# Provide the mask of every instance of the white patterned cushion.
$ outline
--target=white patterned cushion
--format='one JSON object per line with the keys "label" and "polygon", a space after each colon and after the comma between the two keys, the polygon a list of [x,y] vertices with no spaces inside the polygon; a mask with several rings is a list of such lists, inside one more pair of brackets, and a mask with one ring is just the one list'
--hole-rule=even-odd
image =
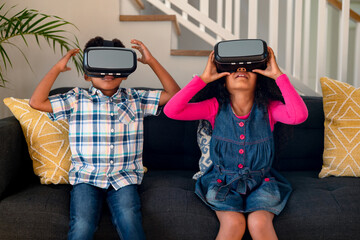
{"label": "white patterned cushion", "polygon": [[196,173],[193,177],[195,180],[202,176],[212,164],[212,160],[210,158],[210,143],[212,131],[212,128],[210,122],[206,120],[200,120],[199,123],[197,131],[197,140],[199,147],[201,151],[201,156],[199,162],[199,167],[200,171]]}

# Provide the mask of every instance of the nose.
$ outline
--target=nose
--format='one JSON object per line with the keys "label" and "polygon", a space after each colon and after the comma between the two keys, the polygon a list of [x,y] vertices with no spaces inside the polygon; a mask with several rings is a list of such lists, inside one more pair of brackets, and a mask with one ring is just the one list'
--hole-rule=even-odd
{"label": "nose", "polygon": [[241,71],[246,72],[246,68],[242,67],[241,67],[237,69],[237,71]]}

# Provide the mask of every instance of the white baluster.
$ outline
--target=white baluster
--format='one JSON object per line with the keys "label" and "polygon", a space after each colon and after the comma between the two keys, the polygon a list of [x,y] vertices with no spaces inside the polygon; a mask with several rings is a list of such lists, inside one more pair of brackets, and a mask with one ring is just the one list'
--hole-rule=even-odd
{"label": "white baluster", "polygon": [[295,3],[295,13],[294,34],[294,46],[293,67],[293,74],[296,78],[300,79],[301,58],[302,40],[302,16],[303,0],[296,0]]}
{"label": "white baluster", "polygon": [[[200,0],[200,12],[206,16],[207,18],[209,15],[209,0]],[[205,26],[202,24],[200,24],[199,27],[201,31],[205,32]]]}
{"label": "white baluster", "polygon": [[317,55],[316,66],[316,83],[315,90],[316,92],[320,92],[320,87],[319,80],[320,82],[320,77],[324,77],[326,74],[326,56],[327,40],[326,42],[327,36],[327,26],[328,20],[327,22],[328,14],[327,4],[326,0],[318,0],[318,15],[317,44],[317,50],[316,57]]}
{"label": "white baluster", "polygon": [[279,0],[270,0],[269,5],[270,3],[269,10],[269,45],[273,50],[275,55],[277,55],[278,51],[278,37],[279,17]]}
{"label": "white baluster", "polygon": [[230,32],[232,32],[232,13],[233,5],[232,0],[225,0],[225,29],[229,31]]}
{"label": "white baluster", "polygon": [[339,47],[338,58],[339,59],[338,66],[338,80],[343,82],[347,82],[347,66],[348,60],[349,30],[350,0],[343,0],[342,3],[342,9],[340,19],[339,43]]}
{"label": "white baluster", "polygon": [[234,35],[238,38],[240,38],[240,14],[241,6],[241,2],[242,1],[239,0],[235,1],[234,6],[235,10],[234,8]]}
{"label": "white baluster", "polygon": [[248,38],[253,39],[253,38],[257,38],[257,24],[258,6],[258,0],[251,0],[250,2],[249,0],[248,21]]}
{"label": "white baluster", "polygon": [[309,58],[310,50],[310,38],[311,10],[311,0],[305,0],[304,23],[304,39],[302,68],[302,75],[301,77],[306,85],[309,86],[310,81],[309,80],[309,70],[310,56]]}
{"label": "white baluster", "polygon": [[[217,0],[217,24],[222,27],[223,27],[223,0]],[[218,34],[217,37],[217,41],[221,41],[222,39]]]}
{"label": "white baluster", "polygon": [[293,13],[293,0],[287,0],[286,3],[287,3],[286,22],[286,42],[285,61],[285,68],[288,73],[292,73],[292,56],[293,50],[292,46],[293,40]]}
{"label": "white baluster", "polygon": [[360,22],[357,22],[356,25],[355,43],[355,52],[354,69],[354,85],[359,88],[360,84]]}

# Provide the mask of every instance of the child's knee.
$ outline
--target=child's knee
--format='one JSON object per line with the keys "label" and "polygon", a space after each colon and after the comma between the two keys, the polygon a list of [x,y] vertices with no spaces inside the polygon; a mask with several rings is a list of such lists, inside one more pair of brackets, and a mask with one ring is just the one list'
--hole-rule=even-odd
{"label": "child's knee", "polygon": [[260,212],[256,212],[249,214],[247,223],[250,232],[253,230],[257,231],[261,231],[263,230],[265,231],[270,228],[270,229],[273,228],[273,224],[272,222],[274,214],[264,211],[258,211]]}
{"label": "child's knee", "polygon": [[243,214],[235,213],[231,213],[230,211],[230,214],[228,214],[219,218],[220,222],[220,227],[230,236],[237,236],[242,237],[244,235],[246,228],[246,220]]}

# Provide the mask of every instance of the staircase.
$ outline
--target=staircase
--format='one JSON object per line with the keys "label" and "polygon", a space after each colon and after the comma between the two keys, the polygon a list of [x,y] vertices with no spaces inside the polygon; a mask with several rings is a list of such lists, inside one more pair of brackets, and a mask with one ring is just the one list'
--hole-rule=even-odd
{"label": "staircase", "polygon": [[[265,40],[273,49],[277,57],[278,62],[283,71],[289,76],[293,84],[299,92],[305,95],[316,95],[321,93],[319,82],[320,77],[326,76],[360,87],[360,15],[350,9],[350,0],[320,0],[316,1],[306,0],[211,0],[121,0],[121,6],[120,21],[171,21],[174,29],[171,38],[171,56],[208,56],[214,45],[217,41],[244,38],[260,38]],[[190,49],[182,49],[184,44],[180,41],[189,42],[188,37],[181,36],[184,31],[192,40],[190,46],[197,45],[207,48],[202,50]],[[360,8],[360,1],[352,1],[351,4]]]}

